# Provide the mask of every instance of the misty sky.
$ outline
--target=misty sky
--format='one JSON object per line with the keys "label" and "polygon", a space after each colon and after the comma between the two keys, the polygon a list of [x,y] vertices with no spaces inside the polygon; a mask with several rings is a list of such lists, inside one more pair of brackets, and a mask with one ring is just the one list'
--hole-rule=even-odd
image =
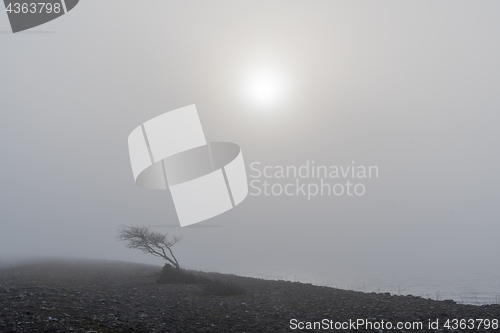
{"label": "misty sky", "polygon": [[[170,110],[196,103],[208,141],[230,141],[240,145],[247,166],[256,161],[266,165],[303,165],[307,160],[324,165],[377,165],[380,177],[366,181],[366,194],[361,197],[281,197],[250,196],[236,208],[200,225],[223,225],[217,228],[161,229],[184,237],[175,249],[181,265],[190,268],[240,273],[280,270],[296,274],[336,270],[360,273],[375,271],[427,272],[433,274],[464,269],[488,270],[497,265],[493,258],[499,251],[500,119],[500,3],[495,1],[211,1],[112,1],[83,1],[67,15],[21,34],[11,34],[6,12],[0,11],[0,260],[20,256],[57,256],[113,259],[161,264],[161,260],[127,249],[114,238],[120,225],[178,225],[174,207],[168,191],[143,190],[134,184],[127,147],[127,135],[141,123]],[[283,82],[281,98],[270,107],[254,103],[245,93],[247,78],[258,71],[270,71]]]}

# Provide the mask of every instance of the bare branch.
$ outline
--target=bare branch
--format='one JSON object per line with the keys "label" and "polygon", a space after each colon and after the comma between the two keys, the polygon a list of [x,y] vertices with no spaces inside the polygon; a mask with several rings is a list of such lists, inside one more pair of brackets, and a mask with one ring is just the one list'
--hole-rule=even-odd
{"label": "bare branch", "polygon": [[[121,226],[118,235],[116,236],[118,240],[125,241],[128,248],[141,250],[142,252],[151,254],[155,256],[161,257],[174,266],[179,269],[180,267],[178,262],[172,251],[171,247],[173,246],[183,238],[181,237],[173,236],[172,240],[168,240],[168,233],[164,234],[152,231],[147,226]],[[169,256],[165,250],[168,250],[170,254]]]}

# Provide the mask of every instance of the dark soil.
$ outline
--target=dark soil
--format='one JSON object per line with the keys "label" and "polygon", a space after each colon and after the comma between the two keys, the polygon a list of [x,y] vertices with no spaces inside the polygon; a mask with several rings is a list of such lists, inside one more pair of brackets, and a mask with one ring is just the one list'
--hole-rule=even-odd
{"label": "dark soil", "polygon": [[[415,332],[420,331],[443,332],[491,332],[500,330],[477,328],[477,321],[473,330],[447,330],[442,328],[447,319],[467,320],[472,319],[500,319],[500,305],[479,306],[458,304],[452,301],[438,301],[410,296],[392,296],[387,293],[383,294],[355,292],[294,282],[265,280],[218,274],[204,275],[216,280],[231,281],[245,290],[245,294],[226,296],[207,295],[201,285],[169,284],[157,285],[156,280],[161,268],[156,266],[104,261],[63,261],[59,260],[24,264],[0,269],[0,332],[290,332],[297,332],[302,330],[292,328],[290,322],[293,318],[301,322],[346,322],[364,319],[375,323],[422,322],[425,330],[371,329],[365,328],[315,331],[362,332]],[[440,329],[427,329],[428,322],[439,319]]]}

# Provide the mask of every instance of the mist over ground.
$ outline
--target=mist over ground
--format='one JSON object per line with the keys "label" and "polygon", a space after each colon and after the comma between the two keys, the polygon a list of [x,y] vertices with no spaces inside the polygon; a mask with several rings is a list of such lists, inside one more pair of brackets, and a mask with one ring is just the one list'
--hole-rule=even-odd
{"label": "mist over ground", "polygon": [[[31,257],[91,258],[162,264],[161,260],[127,248],[115,239],[119,225],[178,225],[175,209],[168,191],[146,191],[134,185],[126,140],[132,129],[159,114],[196,103],[208,141],[232,141],[241,147],[250,177],[250,163],[299,167],[309,161],[328,166],[377,165],[380,177],[362,180],[367,192],[362,196],[255,196],[250,195],[237,208],[200,224],[203,228],[154,228],[184,237],[174,250],[183,267],[258,276],[284,275],[304,279],[347,277],[359,280],[364,276],[418,276],[428,283],[437,278],[463,277],[472,286],[478,281],[470,272],[500,277],[494,255],[500,251],[498,194],[500,158],[499,148],[500,89],[499,3],[494,1],[343,2],[321,1],[156,1],[138,5],[130,1],[83,2],[68,15],[33,30],[48,33],[0,34],[0,184],[0,261]],[[248,73],[269,67],[288,83],[279,104],[267,108],[250,102],[243,91]],[[0,11],[0,31],[10,30],[5,12]],[[296,179],[271,179],[284,185]]]}

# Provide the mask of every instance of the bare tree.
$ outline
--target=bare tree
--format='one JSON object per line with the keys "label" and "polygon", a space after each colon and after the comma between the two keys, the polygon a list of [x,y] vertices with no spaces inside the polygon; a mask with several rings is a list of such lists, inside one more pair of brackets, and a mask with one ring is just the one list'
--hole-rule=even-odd
{"label": "bare tree", "polygon": [[129,227],[125,226],[121,226],[117,238],[121,241],[127,242],[127,247],[131,249],[138,249],[142,251],[164,259],[175,268],[180,269],[179,264],[171,249],[174,245],[183,238],[174,236],[172,240],[168,240],[168,233],[163,234],[158,232],[151,231],[147,226],[133,226]]}

